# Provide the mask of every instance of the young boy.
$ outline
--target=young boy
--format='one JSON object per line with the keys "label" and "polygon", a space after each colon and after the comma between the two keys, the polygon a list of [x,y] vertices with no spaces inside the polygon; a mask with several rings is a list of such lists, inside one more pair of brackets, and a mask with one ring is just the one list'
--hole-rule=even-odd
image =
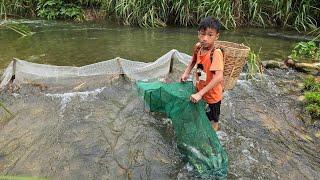
{"label": "young boy", "polygon": [[219,123],[220,107],[222,98],[223,90],[223,72],[224,68],[223,55],[221,49],[215,48],[215,42],[219,37],[220,24],[218,20],[216,20],[211,17],[207,17],[200,22],[198,29],[198,36],[199,42],[195,46],[191,63],[187,67],[185,71],[181,77],[182,82],[186,81],[193,67],[196,65],[196,85],[197,93],[191,95],[190,99],[193,103],[197,103],[199,100],[203,99],[206,101],[207,105],[206,113],[209,119],[212,123],[212,127],[215,131],[219,130]]}

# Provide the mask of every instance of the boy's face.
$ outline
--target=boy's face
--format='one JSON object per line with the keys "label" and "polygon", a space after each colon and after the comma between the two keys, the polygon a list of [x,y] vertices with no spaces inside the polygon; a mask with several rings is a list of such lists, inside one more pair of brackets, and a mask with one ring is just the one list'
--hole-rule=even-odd
{"label": "boy's face", "polygon": [[211,28],[206,28],[208,29],[198,31],[198,37],[200,44],[201,42],[202,47],[206,48],[210,48],[214,45],[214,41],[218,40],[219,36],[219,34],[216,30]]}

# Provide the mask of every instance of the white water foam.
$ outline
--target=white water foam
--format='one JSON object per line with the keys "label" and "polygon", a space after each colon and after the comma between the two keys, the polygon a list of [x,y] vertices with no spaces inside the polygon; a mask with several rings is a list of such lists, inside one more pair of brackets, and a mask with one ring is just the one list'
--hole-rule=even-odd
{"label": "white water foam", "polygon": [[50,94],[52,93],[45,94],[45,96],[55,98],[60,98],[61,100],[61,104],[59,116],[63,117],[63,114],[66,108],[68,103],[72,100],[72,98],[76,97],[80,97],[82,101],[86,101],[90,94],[91,95],[95,96],[102,92],[105,88],[104,86],[103,88],[99,88],[92,91],[76,92],[67,93],[59,94]]}

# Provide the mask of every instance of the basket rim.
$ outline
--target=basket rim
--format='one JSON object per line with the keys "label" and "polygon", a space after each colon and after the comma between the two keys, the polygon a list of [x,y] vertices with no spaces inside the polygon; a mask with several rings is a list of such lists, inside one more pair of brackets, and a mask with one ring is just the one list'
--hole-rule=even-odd
{"label": "basket rim", "polygon": [[[221,43],[225,43],[230,44],[237,45],[238,47],[229,46],[225,45],[226,46],[226,47],[239,50],[248,50],[249,52],[250,48],[250,47],[247,46],[242,43],[240,44],[235,42],[225,41],[217,41],[215,42],[222,46],[224,46],[223,44],[219,44]],[[239,48],[240,47],[242,48]]]}

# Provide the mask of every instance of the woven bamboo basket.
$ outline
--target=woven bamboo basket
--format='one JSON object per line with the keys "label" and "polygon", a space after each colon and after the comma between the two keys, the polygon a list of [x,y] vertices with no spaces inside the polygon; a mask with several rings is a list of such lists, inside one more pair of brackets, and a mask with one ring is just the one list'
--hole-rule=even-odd
{"label": "woven bamboo basket", "polygon": [[215,46],[222,49],[224,53],[224,90],[228,90],[232,89],[235,85],[237,80],[239,77],[246,62],[250,49],[250,48],[242,44],[232,43],[234,42],[220,41],[215,41]]}

